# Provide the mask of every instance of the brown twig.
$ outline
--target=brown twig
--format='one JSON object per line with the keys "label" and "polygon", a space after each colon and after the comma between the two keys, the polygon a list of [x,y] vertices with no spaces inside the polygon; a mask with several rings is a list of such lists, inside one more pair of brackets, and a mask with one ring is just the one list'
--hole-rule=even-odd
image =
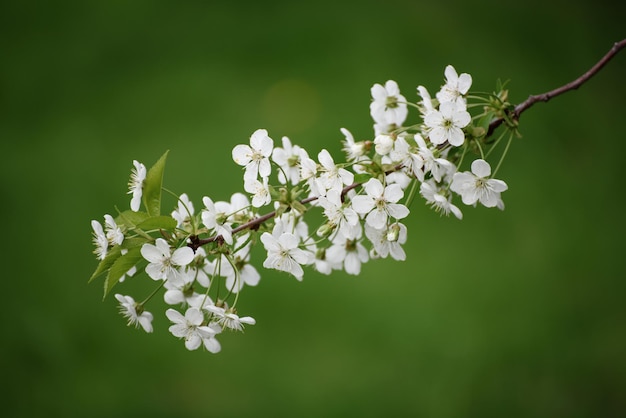
{"label": "brown twig", "polygon": [[[626,46],[626,39],[615,43],[609,51],[592,67],[586,72],[578,78],[569,83],[548,92],[542,94],[529,96],[527,100],[515,106],[513,110],[509,116],[513,121],[517,121],[523,112],[538,102],[545,102],[568,91],[576,89],[586,82],[597,73],[622,49]],[[489,136],[504,122],[504,118],[496,118],[490,123],[487,136]]]}

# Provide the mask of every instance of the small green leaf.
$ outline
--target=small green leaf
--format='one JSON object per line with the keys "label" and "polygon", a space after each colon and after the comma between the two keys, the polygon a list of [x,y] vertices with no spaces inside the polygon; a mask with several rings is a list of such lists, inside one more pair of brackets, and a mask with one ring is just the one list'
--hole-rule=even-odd
{"label": "small green leaf", "polygon": [[166,159],[169,151],[166,151],[160,158],[148,171],[144,182],[142,198],[147,212],[150,216],[160,216],[161,199],[161,195],[163,176]]}
{"label": "small green leaf", "polygon": [[141,247],[136,247],[129,249],[127,253],[117,258],[110,268],[104,284],[104,297],[105,297],[124,274],[125,274],[140,261],[143,259],[141,252]]}
{"label": "small green leaf", "polygon": [[144,230],[144,231],[149,230],[162,229],[171,231],[175,229],[177,224],[176,220],[169,216],[155,216],[149,218],[142,222],[137,225],[138,228]]}
{"label": "small green leaf", "polygon": [[116,224],[125,226],[129,229],[133,229],[139,224],[143,222],[150,217],[146,212],[140,212],[142,211],[135,212],[131,210],[127,210],[121,213],[115,218]]}
{"label": "small green leaf", "polygon": [[487,132],[489,128],[489,126],[491,122],[495,117],[495,112],[487,112],[486,114],[479,119],[476,125],[477,127],[481,127],[482,128]]}
{"label": "small green leaf", "polygon": [[142,237],[132,237],[134,238],[129,238],[125,239],[121,245],[122,249],[130,249],[136,247],[143,246],[143,244],[153,242],[153,240]]}
{"label": "small green leaf", "polygon": [[109,250],[107,254],[103,260],[101,260],[96,269],[87,282],[89,283],[97,277],[99,276],[109,269],[114,263],[121,255],[121,249],[118,245]]}

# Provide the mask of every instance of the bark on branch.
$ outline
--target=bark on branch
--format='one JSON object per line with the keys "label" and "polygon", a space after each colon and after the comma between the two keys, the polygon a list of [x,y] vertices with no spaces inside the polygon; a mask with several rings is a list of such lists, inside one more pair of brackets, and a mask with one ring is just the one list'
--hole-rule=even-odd
{"label": "bark on branch", "polygon": [[[581,76],[574,80],[560,87],[542,94],[529,96],[528,99],[516,106],[509,116],[512,120],[517,121],[523,112],[538,102],[545,102],[568,91],[576,89],[589,80],[593,76],[599,72],[617,53],[626,46],[626,38],[615,43],[612,47],[597,63]],[[490,136],[496,128],[504,122],[504,118],[497,118],[490,123],[487,136]]]}

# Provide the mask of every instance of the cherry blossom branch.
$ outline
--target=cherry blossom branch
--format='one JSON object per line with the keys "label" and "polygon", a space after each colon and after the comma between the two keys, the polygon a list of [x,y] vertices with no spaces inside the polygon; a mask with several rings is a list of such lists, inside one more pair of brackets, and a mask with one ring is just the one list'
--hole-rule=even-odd
{"label": "cherry blossom branch", "polygon": [[[592,67],[586,72],[578,78],[560,87],[542,94],[536,95],[530,95],[527,100],[515,106],[511,112],[507,115],[510,120],[517,121],[522,113],[538,102],[545,102],[568,91],[576,89],[586,82],[597,73],[622,49],[626,47],[626,38],[624,40],[614,43],[611,49]],[[273,218],[277,215],[277,211],[272,211],[241,225],[231,231],[233,234],[246,230],[254,230],[258,229],[260,225]],[[216,235],[202,239],[195,235],[190,237],[190,243],[187,245],[195,251],[200,247],[210,243],[223,241],[222,235]],[[495,130],[505,121],[505,117],[495,118],[490,124],[486,136],[487,137],[491,136]],[[355,188],[358,187],[363,183],[357,182],[343,188],[341,195],[342,199],[346,193]],[[304,205],[319,199],[314,196],[298,201]],[[400,170],[403,166],[398,166],[388,172]]]}
{"label": "cherry blossom branch", "polygon": [[[615,43],[609,51],[592,67],[586,72],[578,78],[562,86],[548,92],[542,94],[529,96],[527,100],[515,106],[508,116],[514,121],[517,121],[523,112],[531,107],[538,102],[545,102],[568,91],[576,89],[586,82],[597,73],[622,49],[626,47],[626,38]],[[495,119],[490,123],[487,136],[491,135],[495,129],[499,127],[504,121],[505,117],[501,117]]]}

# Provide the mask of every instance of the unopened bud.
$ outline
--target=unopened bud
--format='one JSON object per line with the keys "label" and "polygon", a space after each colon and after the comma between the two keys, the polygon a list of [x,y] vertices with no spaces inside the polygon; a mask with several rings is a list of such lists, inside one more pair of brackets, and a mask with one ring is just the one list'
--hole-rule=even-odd
{"label": "unopened bud", "polygon": [[336,226],[336,225],[330,223],[326,223],[319,227],[317,231],[317,235],[320,237],[328,237],[334,230]]}
{"label": "unopened bud", "polygon": [[391,242],[395,242],[398,240],[400,232],[400,228],[398,224],[392,224],[388,229],[386,237],[387,241]]}
{"label": "unopened bud", "polygon": [[376,153],[380,155],[386,155],[392,150],[394,143],[393,139],[390,135],[381,134],[376,137],[374,141]]}

